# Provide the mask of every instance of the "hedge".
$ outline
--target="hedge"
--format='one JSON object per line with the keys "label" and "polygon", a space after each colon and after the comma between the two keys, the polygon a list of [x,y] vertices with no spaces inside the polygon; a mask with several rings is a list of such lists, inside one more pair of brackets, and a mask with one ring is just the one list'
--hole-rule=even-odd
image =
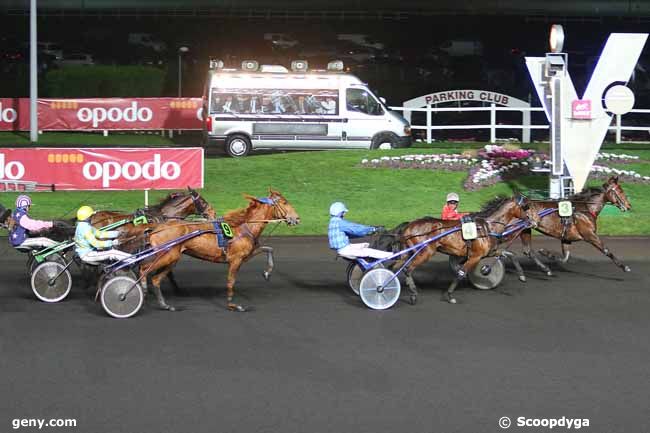
{"label": "hedge", "polygon": [[44,92],[46,97],[60,98],[105,97],[158,97],[162,94],[166,70],[147,66],[80,66],[76,67],[68,67],[50,71],[45,75]]}

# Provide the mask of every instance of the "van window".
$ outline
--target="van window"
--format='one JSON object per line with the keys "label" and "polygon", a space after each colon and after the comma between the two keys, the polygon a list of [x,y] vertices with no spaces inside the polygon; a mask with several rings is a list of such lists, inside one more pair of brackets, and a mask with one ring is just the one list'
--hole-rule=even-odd
{"label": "van window", "polygon": [[338,91],[333,89],[298,89],[294,90],[288,89],[223,89],[213,88],[211,92],[210,107],[210,114],[230,113],[243,114],[293,114],[316,115],[338,115]]}
{"label": "van window", "polygon": [[367,90],[354,88],[350,88],[346,90],[347,111],[356,111],[371,115],[381,115],[385,113],[379,102],[372,96],[371,96]]}

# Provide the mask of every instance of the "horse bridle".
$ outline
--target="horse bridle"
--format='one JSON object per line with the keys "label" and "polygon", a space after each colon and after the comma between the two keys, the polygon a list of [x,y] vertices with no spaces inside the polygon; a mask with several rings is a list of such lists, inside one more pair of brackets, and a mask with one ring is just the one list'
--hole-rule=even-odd
{"label": "horse bridle", "polygon": [[191,193],[190,191],[190,196],[193,202],[195,209],[197,213],[198,214],[206,218],[210,216],[206,215],[207,207],[202,203],[200,199],[200,195],[194,191],[192,191]]}
{"label": "horse bridle", "polygon": [[277,198],[265,197],[257,200],[264,204],[271,205],[276,211],[276,219],[273,221],[283,221],[287,222],[288,209],[284,208]]}
{"label": "horse bridle", "polygon": [[625,211],[627,210],[623,202],[623,200],[617,190],[619,186],[617,183],[610,183],[606,189],[605,187],[605,193],[607,193],[612,192],[615,198],[616,202],[615,204],[620,210]]}

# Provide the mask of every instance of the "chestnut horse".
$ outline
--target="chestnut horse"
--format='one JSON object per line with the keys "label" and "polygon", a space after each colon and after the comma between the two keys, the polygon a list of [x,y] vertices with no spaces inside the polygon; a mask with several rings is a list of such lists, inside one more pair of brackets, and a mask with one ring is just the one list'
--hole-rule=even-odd
{"label": "chestnut horse", "polygon": [[[501,239],[500,234],[504,232],[506,226],[518,220],[522,220],[534,225],[538,219],[536,213],[530,211],[528,198],[521,196],[510,198],[498,197],[485,204],[482,211],[471,215],[477,227],[478,238],[467,242],[463,237],[461,231],[456,231],[431,242],[409,263],[404,270],[407,286],[411,295],[411,302],[415,303],[417,296],[417,288],[412,276],[413,271],[421,264],[426,262],[437,252],[467,258],[458,271],[444,295],[445,300],[453,304],[457,302],[453,293],[460,281],[477,266],[480,260],[485,257],[498,254],[496,251]],[[443,220],[431,217],[427,217],[410,222],[405,228],[400,241],[404,249],[428,240],[435,236],[448,230],[460,227],[461,222],[454,220]],[[397,269],[409,258],[402,258],[394,264],[393,269]],[[512,239],[516,235],[512,235],[507,239]]]}
{"label": "chestnut horse", "polygon": [[[290,225],[300,224],[300,217],[290,203],[279,192],[269,189],[269,197],[261,198],[245,195],[249,202],[247,207],[226,213],[223,218],[231,227],[233,235],[225,250],[219,246],[212,222],[194,222],[172,221],[160,224],[120,228],[120,239],[129,239],[135,236],[136,240],[124,243],[127,250],[130,245],[138,244],[143,234],[148,237],[148,244],[155,247],[197,230],[207,230],[213,232],[200,235],[181,243],[140,265],[140,280],[144,280],[149,274],[160,307],[167,310],[175,310],[165,300],[160,289],[161,280],[168,274],[184,254],[207,261],[228,264],[227,291],[228,309],[232,311],[247,311],[244,307],[234,302],[234,287],[238,270],[245,261],[262,252],[272,254],[272,248],[259,245],[259,238],[269,222],[283,221]],[[268,278],[272,269],[272,258],[264,276]]]}
{"label": "chestnut horse", "polygon": [[[565,225],[557,211],[541,218],[535,230],[560,240],[562,249],[562,257],[558,258],[546,251],[539,250],[543,254],[566,264],[570,255],[569,247],[573,241],[586,241],[592,245],[608,257],[620,268],[627,273],[631,269],[618,260],[605,245],[597,234],[597,219],[605,204],[610,203],[615,205],[624,212],[632,208],[624,191],[618,181],[618,176],[612,176],[601,187],[589,188],[583,192],[570,196],[566,200],[571,201],[574,206],[574,214],[568,218]],[[520,237],[524,250],[524,254],[533,259],[537,266],[549,275],[553,275],[549,268],[541,262],[532,249],[532,234],[530,228],[523,231]],[[550,200],[546,201],[533,200],[530,204],[531,210],[537,214],[546,209],[557,209],[558,202]]]}

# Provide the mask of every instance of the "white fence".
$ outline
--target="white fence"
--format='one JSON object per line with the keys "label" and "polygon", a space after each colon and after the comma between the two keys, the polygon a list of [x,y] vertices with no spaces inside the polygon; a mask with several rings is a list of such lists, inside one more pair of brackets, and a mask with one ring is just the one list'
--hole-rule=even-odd
{"label": "white fence", "polygon": [[[424,108],[408,108],[399,106],[389,107],[392,110],[406,112],[426,112],[426,125],[411,125],[412,130],[425,130],[427,143],[432,141],[432,131],[439,130],[490,130],[490,142],[494,144],[497,140],[497,129],[518,129],[522,130],[522,142],[530,142],[530,135],[529,131],[535,129],[549,129],[548,123],[540,124],[530,124],[529,120],[531,116],[525,116],[526,113],[537,112],[543,113],[543,107],[504,107],[491,104],[490,106],[480,107],[446,107],[442,108],[433,106],[429,106]],[[433,118],[432,114],[444,112],[482,112],[490,112],[490,122],[482,124],[444,125],[433,124]],[[645,131],[650,133],[650,126],[622,126],[622,118],[626,115],[616,115],[612,122],[613,126],[608,127],[610,131],[615,131],[616,143],[622,143],[622,131]],[[523,124],[501,124],[497,123],[497,112],[501,111],[513,111],[520,112],[525,120]],[[629,114],[650,114],[650,109],[634,109]],[[648,138],[650,141],[650,134]]]}

